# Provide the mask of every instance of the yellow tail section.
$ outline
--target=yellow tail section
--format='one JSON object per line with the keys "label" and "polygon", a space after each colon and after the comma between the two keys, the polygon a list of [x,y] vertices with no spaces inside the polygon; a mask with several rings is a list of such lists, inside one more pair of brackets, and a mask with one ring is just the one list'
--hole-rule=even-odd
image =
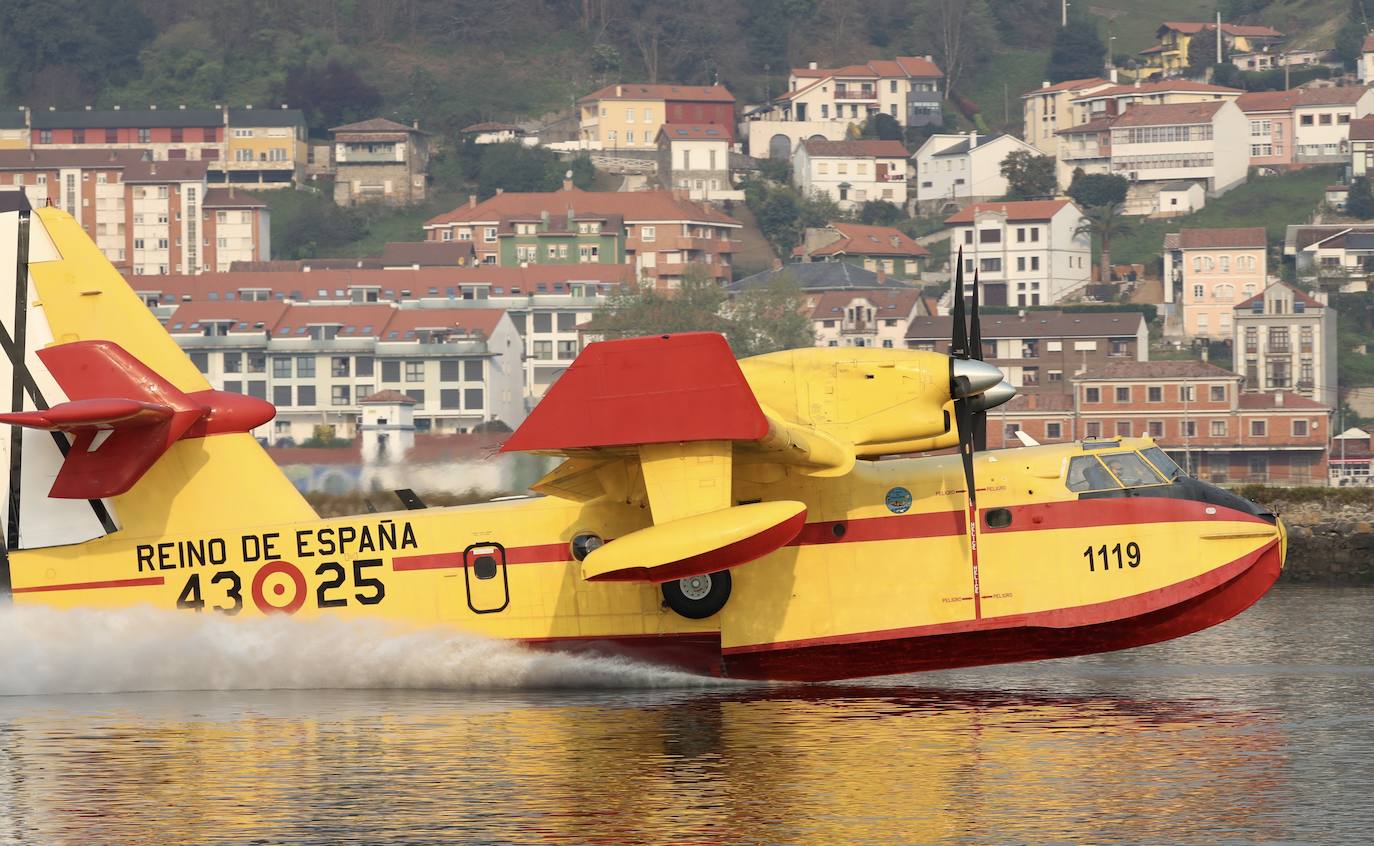
{"label": "yellow tail section", "polygon": [[[116,520],[124,537],[192,535],[216,529],[314,519],[313,510],[250,434],[222,434],[177,442],[128,492],[112,499]],[[72,217],[55,208],[37,210],[34,222],[45,230],[61,259],[31,263],[30,272],[35,300],[30,306],[45,317],[55,345],[86,340],[112,340],[179,389],[188,393],[210,389],[210,385]]]}

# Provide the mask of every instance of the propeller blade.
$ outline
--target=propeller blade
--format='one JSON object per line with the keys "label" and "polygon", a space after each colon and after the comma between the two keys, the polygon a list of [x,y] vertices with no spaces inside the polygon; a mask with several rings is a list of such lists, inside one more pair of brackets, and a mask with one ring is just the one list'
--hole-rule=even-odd
{"label": "propeller blade", "polygon": [[[973,280],[971,306],[969,322],[969,344],[971,357],[979,361],[983,361],[983,353],[979,312],[980,287],[979,272],[975,268]],[[987,447],[987,414],[984,408],[973,409],[971,415],[971,431],[972,449],[985,451]]]}
{"label": "propeller blade", "polygon": [[964,263],[961,245],[958,253],[954,281],[952,311],[952,333],[949,354],[955,358],[969,358],[969,349],[965,315],[963,271]]}
{"label": "propeller blade", "polygon": [[970,557],[975,616],[981,618],[981,593],[978,551],[978,514],[973,462],[972,421],[973,415],[970,399],[959,399],[954,402],[956,422],[960,439],[960,451],[967,491],[967,524],[970,548]]}

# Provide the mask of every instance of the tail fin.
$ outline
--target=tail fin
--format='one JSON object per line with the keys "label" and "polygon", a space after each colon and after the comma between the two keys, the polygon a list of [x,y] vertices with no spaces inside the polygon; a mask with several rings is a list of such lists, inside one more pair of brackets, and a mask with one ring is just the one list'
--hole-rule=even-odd
{"label": "tail fin", "polygon": [[3,503],[8,549],[72,544],[118,530],[132,537],[179,534],[314,518],[314,512],[241,424],[263,411],[249,407],[260,401],[214,391],[74,219],[57,209],[4,211],[0,205],[0,379],[0,409],[6,422],[19,424],[11,433],[0,433],[0,481],[8,492]]}

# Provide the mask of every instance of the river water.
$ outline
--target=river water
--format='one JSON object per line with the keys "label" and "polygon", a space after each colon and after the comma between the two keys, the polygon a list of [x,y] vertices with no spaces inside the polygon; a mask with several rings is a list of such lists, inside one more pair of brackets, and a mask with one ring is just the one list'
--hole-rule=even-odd
{"label": "river water", "polygon": [[1183,640],[1110,655],[831,685],[793,686],[722,684],[620,663],[529,654],[513,646],[432,633],[388,634],[369,626],[216,620],[183,613],[1,612],[0,844],[219,843],[975,844],[1038,843],[1151,844],[1374,843],[1374,590],[1280,587],[1234,621]]}

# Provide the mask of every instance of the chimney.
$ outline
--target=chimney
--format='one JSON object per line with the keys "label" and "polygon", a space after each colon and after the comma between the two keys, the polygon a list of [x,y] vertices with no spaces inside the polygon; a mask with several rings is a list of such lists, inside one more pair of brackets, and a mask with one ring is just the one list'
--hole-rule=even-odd
{"label": "chimney", "polygon": [[502,187],[497,187],[495,190],[496,195],[500,195],[503,194],[504,190]]}
{"label": "chimney", "polygon": [[178,108],[183,111],[187,108],[185,104],[179,104]]}
{"label": "chimney", "polygon": [[574,186],[572,178],[565,178],[563,181],[563,191],[569,191],[573,190]]}
{"label": "chimney", "polygon": [[121,108],[121,106],[117,104],[113,106],[113,110],[118,112]]}
{"label": "chimney", "polygon": [[923,57],[927,62],[931,62],[933,65],[933,57],[931,54],[927,54]]}
{"label": "chimney", "polygon": [[976,147],[978,135],[976,129],[969,131],[968,135],[969,141],[969,146],[970,150]]}
{"label": "chimney", "polygon": [[623,86],[618,84],[615,89],[617,98],[618,97],[622,96]]}
{"label": "chimney", "polygon": [[154,111],[158,108],[156,104],[150,104],[149,109]]}
{"label": "chimney", "polygon": [[477,196],[474,194],[470,194],[468,204],[469,208],[475,208],[477,204]]}
{"label": "chimney", "polygon": [[1138,90],[1141,86],[1141,81],[1138,77],[1134,82],[1134,87]]}
{"label": "chimney", "polygon": [[413,120],[412,123],[412,127],[413,129],[418,131],[419,127],[419,123],[418,120]]}
{"label": "chimney", "polygon": [[1047,80],[1042,80],[1042,84],[1041,85],[1042,89],[1050,87],[1051,83]]}
{"label": "chimney", "polygon": [[245,107],[246,110],[251,110],[253,109],[253,105],[251,104],[246,104]]}
{"label": "chimney", "polygon": [[85,108],[86,111],[90,111],[92,110],[92,106],[90,105],[86,105]]}
{"label": "chimney", "polygon": [[812,62],[808,62],[808,68],[812,70],[818,70],[818,63],[814,61],[810,61]]}
{"label": "chimney", "polygon": [[1109,80],[1114,84],[1118,83],[1118,69],[1114,67],[1109,70]]}
{"label": "chimney", "polygon": [[876,269],[876,280],[878,285],[885,285],[887,278],[885,269],[880,262]]}

